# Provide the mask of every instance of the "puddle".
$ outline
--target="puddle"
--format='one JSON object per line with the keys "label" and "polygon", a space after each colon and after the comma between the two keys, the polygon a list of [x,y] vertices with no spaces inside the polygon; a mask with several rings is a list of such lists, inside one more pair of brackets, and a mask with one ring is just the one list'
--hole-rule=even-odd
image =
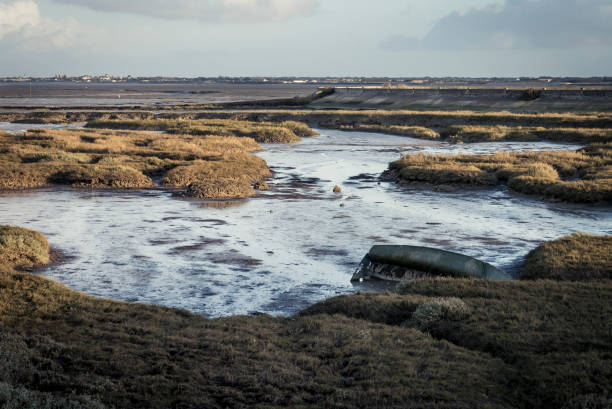
{"label": "puddle", "polygon": [[[319,300],[372,287],[351,284],[350,279],[356,265],[372,245],[385,243],[433,246],[466,254],[514,271],[524,255],[539,243],[577,231],[599,234],[612,234],[612,211],[609,207],[548,203],[509,193],[505,187],[449,193],[403,189],[392,183],[379,182],[377,177],[392,160],[407,152],[479,152],[551,149],[578,149],[575,145],[544,143],[498,143],[467,145],[448,145],[389,135],[321,130],[322,136],[291,145],[267,145],[260,154],[274,169],[276,177],[259,197],[246,201],[203,202],[173,198],[171,193],[157,190],[138,192],[94,192],[69,189],[51,189],[0,195],[0,224],[19,225],[40,231],[47,235],[53,247],[70,256],[64,263],[44,269],[42,274],[88,294],[128,301],[179,307],[210,316],[257,313],[290,315]],[[336,184],[343,188],[340,194],[331,192]]]}

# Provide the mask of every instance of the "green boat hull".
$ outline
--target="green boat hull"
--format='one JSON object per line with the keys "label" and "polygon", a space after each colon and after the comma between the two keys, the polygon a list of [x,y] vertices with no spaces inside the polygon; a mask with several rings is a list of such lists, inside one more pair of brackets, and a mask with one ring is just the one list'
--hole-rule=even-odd
{"label": "green boat hull", "polygon": [[352,281],[361,281],[374,278],[392,281],[397,281],[431,275],[461,277],[475,277],[493,280],[508,280],[513,279],[506,272],[490,264],[465,255],[433,248],[401,245],[378,245],[372,247],[368,254],[363,259],[358,269],[353,276]]}

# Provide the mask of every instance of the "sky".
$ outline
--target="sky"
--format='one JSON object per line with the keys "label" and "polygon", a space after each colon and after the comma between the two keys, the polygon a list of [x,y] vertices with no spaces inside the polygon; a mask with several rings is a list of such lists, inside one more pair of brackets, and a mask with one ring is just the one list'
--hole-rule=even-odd
{"label": "sky", "polygon": [[0,76],[100,75],[167,76],[384,76],[394,77],[453,76],[471,77],[558,76],[612,76],[612,0],[225,0],[0,0]]}

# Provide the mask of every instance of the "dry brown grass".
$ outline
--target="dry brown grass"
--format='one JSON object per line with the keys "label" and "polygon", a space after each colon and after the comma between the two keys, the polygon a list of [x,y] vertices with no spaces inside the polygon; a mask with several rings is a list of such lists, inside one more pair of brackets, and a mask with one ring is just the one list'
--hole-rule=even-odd
{"label": "dry brown grass", "polygon": [[437,140],[440,138],[440,134],[433,130],[425,127],[417,126],[411,126],[391,125],[387,126],[377,125],[371,125],[359,124],[351,127],[345,126],[341,127],[342,130],[348,130],[370,132],[381,133],[404,136],[422,139]]}
{"label": "dry brown grass", "polygon": [[51,184],[65,184],[77,186],[120,188],[140,188],[153,186],[153,177],[161,177],[165,187],[184,187],[194,182],[237,181],[255,183],[270,175],[265,161],[249,153],[261,149],[251,138],[215,136],[173,135],[148,132],[101,130],[33,130],[23,134],[0,134],[0,189],[15,189],[39,187]]}
{"label": "dry brown grass", "polygon": [[167,119],[153,119],[149,120],[114,121],[103,120],[90,122],[86,125],[91,128],[123,129],[161,131],[177,134],[185,134],[205,136],[209,135],[226,136],[251,137],[260,143],[284,143],[299,142],[301,137],[310,137],[318,135],[305,124],[293,121],[287,121],[280,123],[264,123],[248,121],[227,120],[221,119],[199,120]]}
{"label": "dry brown grass", "polygon": [[494,185],[505,181],[512,190],[527,194],[537,194],[552,198],[574,202],[612,201],[612,143],[593,145],[578,152],[551,152],[501,153],[485,155],[425,155],[421,153],[413,155],[407,155],[400,160],[390,164],[386,177],[406,182],[423,182],[435,185],[456,184],[481,185]]}
{"label": "dry brown grass", "polygon": [[601,280],[612,280],[612,236],[596,236],[583,233],[577,233],[549,242],[545,242],[530,252],[526,258],[524,267],[519,278],[532,280],[541,279],[548,279],[570,281]]}
{"label": "dry brown grass", "polygon": [[16,267],[32,267],[49,263],[49,245],[45,237],[40,233],[19,227],[9,226],[0,226],[0,273],[3,271],[10,271]]}
{"label": "dry brown grass", "polygon": [[462,126],[451,126],[443,132],[444,136],[452,141],[473,142],[506,141],[539,141],[546,140],[564,142],[571,142],[589,144],[599,142],[607,142],[612,141],[612,129],[568,128],[519,127],[499,126],[491,126],[466,125]]}
{"label": "dry brown grass", "polygon": [[61,110],[39,109],[29,112],[8,112],[0,113],[0,121],[5,122],[9,122],[35,124],[61,124],[79,122],[85,122],[95,120],[121,120],[144,119],[152,118],[155,114],[146,110],[119,110],[108,112],[104,112],[110,108],[104,108],[103,112],[89,109]]}
{"label": "dry brown grass", "polygon": [[403,110],[245,110],[243,111],[205,111],[198,113],[176,114],[164,114],[163,116],[176,118],[209,119],[226,119],[270,122],[297,121],[324,128],[337,129],[372,125],[384,127],[396,125],[401,127],[418,126],[443,131],[450,127],[458,125],[463,126],[481,125],[514,127],[555,128],[593,128],[608,129],[612,128],[612,114],[605,112],[598,112],[581,114],[575,113],[544,113],[534,114],[514,113],[505,111],[495,112],[465,111],[425,111]]}

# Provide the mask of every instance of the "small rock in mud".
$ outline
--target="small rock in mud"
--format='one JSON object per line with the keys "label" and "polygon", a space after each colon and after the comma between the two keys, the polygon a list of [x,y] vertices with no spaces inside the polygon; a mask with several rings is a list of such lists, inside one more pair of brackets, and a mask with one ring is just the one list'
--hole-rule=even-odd
{"label": "small rock in mud", "polygon": [[333,188],[333,192],[336,193],[341,193],[342,191],[341,187],[337,185]]}

